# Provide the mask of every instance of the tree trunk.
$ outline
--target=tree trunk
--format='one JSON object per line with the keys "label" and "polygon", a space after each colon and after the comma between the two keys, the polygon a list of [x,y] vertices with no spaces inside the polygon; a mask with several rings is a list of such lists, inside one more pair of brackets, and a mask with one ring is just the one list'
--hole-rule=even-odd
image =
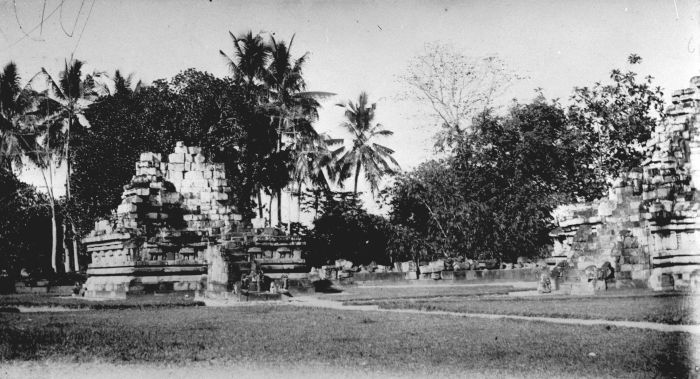
{"label": "tree trunk", "polygon": [[[277,225],[282,225],[281,208],[281,187],[274,192],[274,194],[277,198]],[[278,131],[277,140],[277,144],[276,153],[280,153],[281,149],[282,127],[282,119],[283,118],[279,117],[278,126],[277,133]],[[272,205],[272,200],[271,203]]]}
{"label": "tree trunk", "polygon": [[69,273],[71,270],[70,262],[71,260],[69,247],[68,242],[68,232],[69,234],[68,221],[64,215],[63,226],[62,224],[63,230],[63,235],[62,242],[63,240],[64,257],[63,261],[65,273]]}
{"label": "tree trunk", "polygon": [[356,171],[354,181],[354,193],[356,196],[357,192],[358,182],[361,165],[359,161],[358,162],[356,167]]}
{"label": "tree trunk", "polygon": [[259,218],[263,219],[264,218],[263,209],[262,199],[261,192],[263,190],[258,190],[260,191],[257,191],[258,212]]}
{"label": "tree trunk", "polygon": [[49,196],[49,202],[51,211],[52,225],[52,235],[51,258],[51,265],[55,274],[57,271],[57,223],[55,208],[55,201],[53,191],[53,172],[51,164],[51,159],[49,159],[49,164],[45,167],[48,167],[49,175],[48,183],[44,172],[44,168],[40,168]]}
{"label": "tree trunk", "polygon": [[51,265],[55,274],[57,271],[57,267],[56,263],[57,255],[56,257],[57,251],[57,225],[55,211],[55,206],[53,200],[54,199],[50,199],[50,205],[52,221],[52,235],[51,258]]}
{"label": "tree trunk", "polygon": [[76,228],[74,223],[71,223],[73,240],[73,250],[74,268],[76,272],[80,271],[79,261],[78,256],[78,241],[77,236],[78,236]]}
{"label": "tree trunk", "polygon": [[302,189],[302,185],[300,184],[299,183],[298,193],[297,191],[298,197],[298,209],[297,218],[297,222],[300,222],[301,206]]}
{"label": "tree trunk", "polygon": [[273,198],[272,193],[270,196],[268,214],[268,221],[269,225],[268,226],[272,227],[272,210]]}
{"label": "tree trunk", "polygon": [[[77,244],[74,235],[70,236],[75,229],[70,220],[71,188],[70,177],[71,179],[71,168],[70,145],[71,128],[72,124],[73,115],[69,114],[65,151],[66,157],[66,205],[64,223],[63,227],[64,233],[64,245],[66,261],[64,263],[64,267],[66,267],[66,272],[70,272],[70,250],[68,249],[68,240],[72,241],[73,247],[76,251],[74,252],[77,264]],[[75,268],[77,271],[77,266]]]}
{"label": "tree trunk", "polygon": [[278,189],[276,194],[277,198],[277,221],[278,221],[277,225],[281,225],[282,223],[282,211],[281,204],[282,200],[281,193],[282,193],[281,189]]}
{"label": "tree trunk", "polygon": [[319,200],[320,195],[318,192],[314,192],[314,220],[315,222],[318,218],[318,214],[319,204],[320,201]]}

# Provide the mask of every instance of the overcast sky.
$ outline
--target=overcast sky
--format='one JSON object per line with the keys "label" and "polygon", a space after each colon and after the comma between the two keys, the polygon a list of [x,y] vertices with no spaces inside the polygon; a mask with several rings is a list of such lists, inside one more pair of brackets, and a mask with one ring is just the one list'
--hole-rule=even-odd
{"label": "overcast sky", "polygon": [[669,91],[686,87],[691,76],[699,74],[700,40],[698,21],[700,2],[685,0],[631,1],[231,1],[184,0],[180,1],[32,0],[0,0],[0,65],[13,59],[26,79],[42,67],[57,74],[71,53],[94,68],[110,72],[119,69],[146,81],[170,77],[189,66],[221,76],[227,75],[227,67],[217,51],[233,51],[229,31],[238,34],[246,31],[275,33],[276,38],[287,39],[296,34],[292,53],[296,56],[308,51],[310,55],[304,71],[309,89],[334,92],[339,95],[325,104],[317,128],[345,138],[338,126],[343,112],[333,103],[354,98],[364,89],[378,105],[377,120],[396,133],[382,143],[396,150],[396,157],[403,168],[410,168],[431,156],[433,126],[424,109],[396,98],[402,89],[396,78],[404,71],[410,58],[421,52],[425,43],[437,41],[448,43],[468,55],[480,56],[497,54],[519,73],[529,77],[510,90],[506,97],[526,101],[532,98],[536,87],[542,87],[546,96],[567,99],[574,86],[592,85],[596,81],[606,80],[612,67],[627,68],[626,57],[634,51],[645,59],[637,72],[654,75],[657,83]]}

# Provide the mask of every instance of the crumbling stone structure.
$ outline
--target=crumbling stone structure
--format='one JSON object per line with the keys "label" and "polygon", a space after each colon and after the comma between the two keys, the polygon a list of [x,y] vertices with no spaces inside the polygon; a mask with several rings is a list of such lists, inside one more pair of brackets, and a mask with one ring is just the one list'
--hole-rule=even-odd
{"label": "crumbling stone structure", "polygon": [[[201,282],[209,265],[215,265],[216,258],[228,249],[244,249],[240,241],[247,239],[241,234],[240,216],[230,202],[231,189],[223,165],[209,162],[198,147],[187,147],[180,141],[165,162],[158,153],[142,153],[136,165],[136,171],[129,184],[125,185],[121,203],[110,219],[97,222],[93,231],[83,241],[93,261],[88,268],[87,296],[123,296],[135,293],[197,290],[202,288]],[[217,266],[219,273],[212,278],[221,280],[226,270]]]}
{"label": "crumbling stone structure", "polygon": [[558,226],[551,234],[554,239],[553,257],[568,258],[580,270],[593,265],[600,267],[608,261],[615,270],[617,286],[644,285],[657,290],[674,288],[678,289],[690,286],[700,274],[700,77],[692,77],[690,88],[673,92],[672,105],[667,111],[667,118],[658,125],[651,138],[646,144],[646,158],[641,168],[635,169],[617,179],[608,197],[593,202],[559,207],[554,213]]}

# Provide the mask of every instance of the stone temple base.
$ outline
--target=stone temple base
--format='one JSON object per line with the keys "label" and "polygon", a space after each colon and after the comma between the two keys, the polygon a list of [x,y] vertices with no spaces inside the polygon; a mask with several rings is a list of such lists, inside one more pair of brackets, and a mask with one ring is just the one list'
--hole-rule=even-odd
{"label": "stone temple base", "polygon": [[202,288],[203,274],[206,274],[207,266],[200,262],[158,261],[160,262],[134,262],[130,264],[116,267],[95,267],[91,265],[88,269],[88,279],[86,283],[87,290],[85,296],[92,298],[124,299],[132,295],[137,295],[161,293],[186,293],[194,295],[196,291]]}

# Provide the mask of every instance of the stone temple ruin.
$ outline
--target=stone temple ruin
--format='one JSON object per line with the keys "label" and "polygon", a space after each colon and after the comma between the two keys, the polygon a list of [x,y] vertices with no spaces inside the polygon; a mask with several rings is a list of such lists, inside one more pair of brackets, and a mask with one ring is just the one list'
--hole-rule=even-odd
{"label": "stone temple ruin", "polygon": [[667,111],[667,118],[657,126],[651,138],[646,144],[646,158],[641,168],[634,169],[616,181],[608,197],[593,202],[559,207],[555,212],[558,228],[550,234],[554,239],[553,257],[572,260],[576,267],[581,270],[592,265],[600,268],[606,261],[615,269],[616,286],[647,286],[656,290],[697,286],[692,282],[700,279],[700,75],[691,79],[692,88],[675,91],[672,96],[672,105]]}
{"label": "stone temple ruin", "polygon": [[124,186],[121,203],[109,220],[97,221],[95,228],[83,241],[93,261],[88,268],[87,297],[123,297],[134,294],[179,291],[196,291],[214,293],[231,291],[234,283],[257,266],[266,269],[265,275],[273,278],[307,271],[302,255],[303,243],[297,238],[252,229],[242,224],[241,217],[231,203],[231,188],[223,164],[210,162],[197,147],[186,147],[182,142],[178,142],[173,153],[163,160],[160,154],[142,153],[136,165],[136,171],[130,182]]}
{"label": "stone temple ruin", "polygon": [[[120,297],[132,294],[175,291],[199,291],[206,294],[229,293],[242,276],[260,268],[270,277],[305,278],[307,270],[303,257],[304,244],[299,238],[268,231],[262,234],[244,225],[231,202],[231,189],[223,165],[209,162],[199,148],[178,143],[165,162],[159,154],[143,153],[136,165],[136,174],[124,188],[122,202],[109,220],[97,222],[93,231],[82,241],[93,258],[88,270],[87,296]],[[599,269],[610,266],[614,271],[615,285],[619,287],[643,286],[658,290],[667,289],[700,288],[700,75],[691,79],[691,88],[674,92],[666,119],[658,125],[646,146],[646,158],[643,164],[618,178],[607,197],[592,202],[562,206],[555,210],[557,228],[550,234],[554,239],[553,259],[570,261],[579,272],[586,272],[592,267]]]}

